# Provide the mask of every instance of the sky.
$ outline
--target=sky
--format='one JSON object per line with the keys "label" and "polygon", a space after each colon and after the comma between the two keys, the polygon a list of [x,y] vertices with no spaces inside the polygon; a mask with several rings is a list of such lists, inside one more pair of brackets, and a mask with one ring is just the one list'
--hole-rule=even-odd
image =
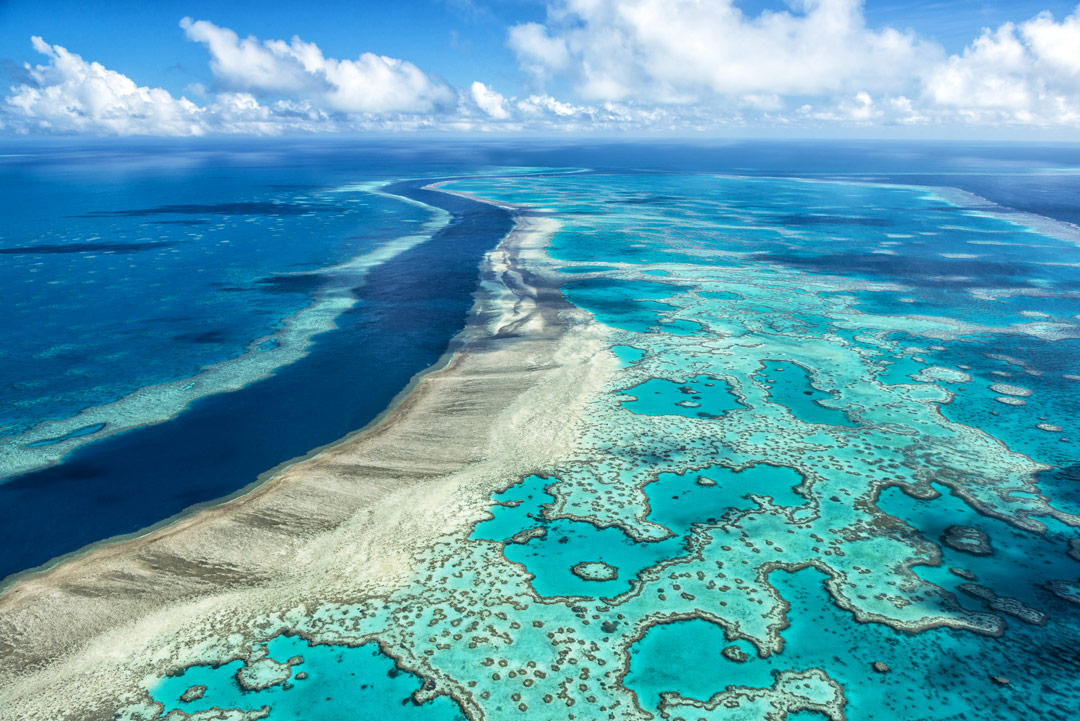
{"label": "sky", "polygon": [[796,136],[874,131],[906,137],[980,136],[1080,138],[1080,5],[1054,0],[498,0],[310,0],[306,2],[169,0],[135,1],[0,0],[0,135],[272,135],[385,132],[667,134],[764,134]]}

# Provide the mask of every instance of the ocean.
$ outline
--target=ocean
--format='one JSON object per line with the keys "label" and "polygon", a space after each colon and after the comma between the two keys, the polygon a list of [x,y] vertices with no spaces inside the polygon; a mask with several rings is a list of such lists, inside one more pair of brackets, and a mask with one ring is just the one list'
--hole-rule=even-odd
{"label": "ocean", "polygon": [[9,157],[4,168],[8,223],[1,250],[8,309],[4,319],[2,430],[4,482],[0,483],[0,577],[35,567],[96,541],[146,529],[190,507],[233,494],[276,466],[339,439],[373,420],[410,381],[444,354],[470,308],[480,256],[510,229],[510,216],[489,206],[420,190],[424,182],[402,182],[378,194],[356,183],[384,185],[399,177],[445,174],[455,168],[416,161],[384,166],[360,153],[351,159],[321,151],[163,153],[158,162],[146,162],[144,152],[111,149]]}
{"label": "ocean", "polygon": [[420,562],[414,582],[374,601],[294,613],[250,644],[247,658],[195,659],[146,687],[159,713],[271,707],[271,718],[333,718],[361,706],[393,718],[562,717],[577,700],[579,718],[722,718],[735,705],[749,717],[908,719],[1071,717],[1080,689],[1080,452],[1080,149],[1070,146],[819,142],[462,144],[394,141],[349,145],[335,143],[53,148],[3,158],[8,224],[0,248],[6,293],[2,446],[11,471],[0,485],[1,575],[17,573],[118,535],[134,533],[248,487],[268,470],[361,429],[448,350],[467,320],[482,258],[512,229],[513,215],[504,208],[423,188],[429,184],[521,207],[559,223],[536,269],[606,332],[614,370],[604,392],[588,399],[573,458],[524,478],[511,478],[467,537],[448,538]]}

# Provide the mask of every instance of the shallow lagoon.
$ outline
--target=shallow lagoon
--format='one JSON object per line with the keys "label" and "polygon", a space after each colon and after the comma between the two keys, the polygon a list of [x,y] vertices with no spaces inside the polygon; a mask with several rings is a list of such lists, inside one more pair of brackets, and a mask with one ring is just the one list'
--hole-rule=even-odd
{"label": "shallow lagoon", "polygon": [[[415,676],[398,669],[393,661],[374,644],[355,647],[312,645],[297,637],[278,636],[260,648],[261,658],[251,663],[238,660],[218,666],[193,666],[178,675],[165,678],[151,690],[151,696],[163,706],[163,716],[177,710],[189,714],[212,709],[237,709],[252,711],[267,707],[272,709],[270,718],[318,721],[348,718],[375,718],[408,721],[464,721],[465,717],[453,701],[444,696],[418,705],[411,696],[423,683]],[[193,688],[204,687],[193,694],[200,698],[189,700],[182,698]]]}
{"label": "shallow lagoon", "polygon": [[[996,640],[950,630],[934,630],[911,637],[879,624],[861,624],[831,603],[817,570],[775,574],[774,583],[791,606],[788,615],[792,625],[784,631],[785,651],[767,658],[759,658],[753,645],[727,639],[721,627],[699,620],[679,622],[653,627],[631,651],[630,672],[624,682],[640,696],[644,708],[655,708],[661,693],[675,689],[692,698],[703,700],[730,685],[769,688],[777,671],[793,668],[824,667],[845,689],[847,717],[886,720],[979,718],[998,719],[1025,718],[1035,698],[1047,718],[1068,718],[1073,711],[1076,664],[1032,648],[1032,655],[1017,655]],[[746,652],[748,659],[741,663],[730,660],[717,651],[734,645]],[[1025,628],[1014,631],[1020,645],[1037,644],[1038,633]],[[990,674],[1009,678],[1010,686],[1003,690],[988,679]],[[874,661],[885,663],[889,670],[883,673],[872,670]]]}
{"label": "shallow lagoon", "polygon": [[799,365],[782,361],[768,360],[763,363],[762,371],[754,376],[769,392],[771,400],[790,409],[793,414],[806,422],[853,427],[857,425],[840,409],[832,407],[821,402],[833,400],[833,396],[814,386],[806,369]]}
{"label": "shallow lagoon", "polygon": [[[663,559],[679,554],[682,547],[682,537],[652,543],[636,541],[618,528],[599,528],[590,523],[565,519],[551,520],[544,516],[544,507],[555,499],[544,487],[558,480],[532,476],[498,496],[497,500],[503,504],[510,502],[518,505],[499,505],[492,508],[493,518],[477,525],[471,537],[495,541],[506,541],[520,532],[540,528],[544,533],[523,541],[504,545],[504,552],[509,560],[523,565],[532,576],[531,585],[537,594],[544,597],[614,597],[630,589],[630,583],[643,570],[655,565]],[[602,563],[617,569],[617,578],[610,580],[593,580],[580,577],[572,571],[579,563]]]}
{"label": "shallow lagoon", "polygon": [[685,416],[712,417],[721,415],[727,411],[744,407],[733,393],[729,381],[708,376],[689,377],[683,382],[655,378],[623,391],[630,399],[623,401],[623,407],[634,413],[648,415],[676,414]]}

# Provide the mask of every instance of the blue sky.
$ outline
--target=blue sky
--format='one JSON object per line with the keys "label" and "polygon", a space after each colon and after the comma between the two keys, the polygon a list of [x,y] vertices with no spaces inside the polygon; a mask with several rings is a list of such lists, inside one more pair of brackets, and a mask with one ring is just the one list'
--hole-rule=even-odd
{"label": "blue sky", "polygon": [[505,67],[501,84],[510,92],[517,81],[515,57],[506,45],[507,28],[516,22],[544,20],[544,4],[525,0],[501,0],[485,4],[438,0],[403,0],[372,2],[337,0],[314,0],[307,2],[168,0],[95,2],[91,0],[10,0],[0,5],[0,55],[18,61],[38,61],[29,41],[34,34],[138,80],[140,84],[160,86],[179,94],[191,82],[213,83],[205,50],[187,40],[178,23],[184,17],[209,20],[243,35],[288,39],[295,35],[318,44],[329,57],[352,58],[364,51],[404,58],[459,85],[468,85],[480,71],[489,76],[491,68]]}
{"label": "blue sky", "polygon": [[[954,0],[718,0],[696,3],[691,0],[441,0],[269,2],[265,0],[201,1],[0,0],[0,52],[11,88],[0,113],[3,132],[188,134],[221,132],[227,115],[244,132],[263,132],[447,127],[455,130],[590,129],[706,129],[710,126],[814,125],[949,126],[1074,128],[1080,125],[1080,49],[1080,22],[1071,23],[1077,2]],[[264,51],[271,40],[312,42],[329,64],[371,53],[411,64],[420,75],[399,76],[402,87],[375,91],[392,93],[397,100],[363,101],[367,88],[360,80],[329,93],[317,86],[340,83],[326,67],[308,68],[308,86],[298,80],[287,87],[256,79],[217,51],[229,53],[217,30],[255,37]],[[141,99],[119,86],[121,75],[140,88],[163,89],[169,98]],[[79,57],[83,67],[53,56],[56,45]],[[108,93],[96,93],[92,75],[107,72]],[[296,65],[300,50],[285,57],[277,49],[273,62]],[[148,114],[168,116],[158,129],[140,119]],[[845,56],[828,56],[821,48],[848,48]],[[213,24],[184,29],[182,18]],[[197,105],[194,110],[174,104],[183,96]],[[994,33],[980,46],[973,45],[986,28]],[[26,64],[48,66],[44,73],[27,72]],[[1016,43],[1025,54],[1024,64],[1016,62]],[[1054,21],[1032,22],[1048,10]],[[687,58],[686,47],[701,47],[699,54]]]}
{"label": "blue sky", "polygon": [[[0,3],[0,56],[18,63],[38,60],[29,41],[33,34],[125,74],[142,84],[160,86],[178,95],[191,82],[213,83],[205,51],[185,39],[178,22],[185,16],[208,20],[244,35],[287,39],[295,35],[318,44],[327,55],[345,59],[366,51],[407,59],[459,86],[467,85],[482,75],[487,83],[504,93],[514,93],[521,81],[513,52],[507,47],[507,28],[517,23],[544,21],[545,3],[533,0],[418,0],[370,1],[326,0],[275,2],[268,0],[156,0],[152,2],[129,0],[10,0]],[[870,0],[864,7],[869,25],[914,29],[926,37],[937,39],[949,52],[959,52],[985,27],[996,27],[1007,21],[1021,22],[1047,9],[1062,18],[1078,5],[1070,0],[1016,0],[1012,2],[977,0]],[[790,9],[782,0],[747,0],[736,3],[749,14]]]}

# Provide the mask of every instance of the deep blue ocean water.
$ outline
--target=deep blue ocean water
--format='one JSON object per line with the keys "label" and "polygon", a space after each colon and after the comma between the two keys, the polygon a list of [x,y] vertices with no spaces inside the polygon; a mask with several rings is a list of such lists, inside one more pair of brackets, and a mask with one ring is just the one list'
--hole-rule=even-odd
{"label": "deep blue ocean water", "polygon": [[[479,260],[510,228],[509,214],[490,206],[418,189],[428,181],[394,184],[391,195],[331,191],[352,182],[430,176],[454,168],[402,162],[382,166],[360,159],[325,159],[313,170],[311,155],[284,153],[269,163],[223,153],[208,161],[131,170],[129,156],[53,157],[9,163],[6,179],[21,200],[6,210],[20,218],[3,238],[6,293],[21,289],[16,311],[6,315],[3,390],[9,438],[32,425],[115,400],[141,387],[183,378],[245,352],[255,340],[273,333],[287,316],[311,304],[328,280],[319,272],[414,232],[433,214],[403,196],[444,210],[452,219],[421,242],[356,278],[355,305],[336,318],[336,330],[316,335],[309,353],[236,391],[203,396],[174,418],[87,443],[57,464],[0,482],[0,577],[17,572],[102,539],[139,530],[195,505],[232,493],[255,480],[260,473],[356,430],[378,415],[413,376],[436,361],[462,326],[472,300]],[[86,287],[82,278],[95,263],[102,278]],[[85,240],[91,231],[109,240]],[[48,200],[59,197],[58,216]],[[161,240],[139,240],[149,232]]]}

